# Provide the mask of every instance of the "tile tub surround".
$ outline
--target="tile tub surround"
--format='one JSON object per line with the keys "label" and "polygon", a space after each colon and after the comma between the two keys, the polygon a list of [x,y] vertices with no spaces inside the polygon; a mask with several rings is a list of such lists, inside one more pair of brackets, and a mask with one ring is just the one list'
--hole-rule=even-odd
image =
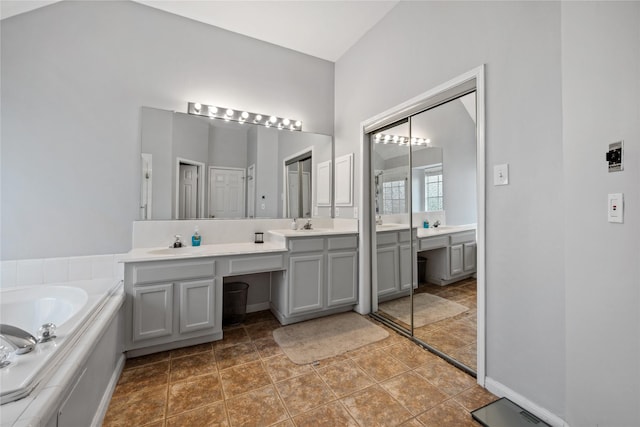
{"label": "tile tub surround", "polygon": [[40,285],[86,280],[112,278],[122,280],[124,276],[124,267],[118,261],[122,255],[118,254],[37,259],[31,259],[0,262],[0,287],[6,288],[10,287]]}
{"label": "tile tub surround", "polygon": [[118,383],[104,421],[104,427],[127,425],[146,426],[219,425],[226,426],[393,426],[398,425],[451,427],[477,426],[470,416],[471,411],[497,398],[478,386],[474,379],[392,331],[387,339],[316,364],[296,365],[289,361],[272,338],[271,331],[280,326],[269,311],[248,314],[244,325],[224,330],[224,340],[128,360]]}

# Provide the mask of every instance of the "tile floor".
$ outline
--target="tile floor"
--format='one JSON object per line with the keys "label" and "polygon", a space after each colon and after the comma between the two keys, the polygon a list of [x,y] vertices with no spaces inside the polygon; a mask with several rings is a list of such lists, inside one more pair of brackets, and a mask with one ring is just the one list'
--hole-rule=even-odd
{"label": "tile floor", "polygon": [[[477,279],[470,278],[445,286],[440,286],[426,283],[420,284],[415,293],[429,293],[458,303],[470,309],[453,317],[414,329],[414,336],[474,370],[477,370],[477,352],[476,348],[477,338]],[[409,329],[409,326],[387,314],[380,312],[380,314]]]}
{"label": "tile floor", "polygon": [[283,353],[270,334],[279,324],[268,311],[250,314],[242,326],[224,330],[224,340],[128,360],[116,387],[103,426],[144,426],[149,427],[200,426],[360,426],[364,427],[383,426],[477,426],[469,412],[497,398],[478,386],[473,378],[390,330],[386,339],[314,365],[294,365]]}

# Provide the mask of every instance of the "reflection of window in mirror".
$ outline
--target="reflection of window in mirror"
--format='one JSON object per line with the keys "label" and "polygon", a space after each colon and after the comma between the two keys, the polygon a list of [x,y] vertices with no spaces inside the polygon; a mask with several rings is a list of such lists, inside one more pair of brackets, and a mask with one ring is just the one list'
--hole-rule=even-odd
{"label": "reflection of window in mirror", "polygon": [[425,211],[430,212],[439,211],[443,211],[443,184],[442,165],[439,166],[424,168],[425,192]]}
{"label": "reflection of window in mirror", "polygon": [[406,212],[406,189],[407,183],[406,179],[387,181],[383,182],[383,210],[382,214],[398,214]]}

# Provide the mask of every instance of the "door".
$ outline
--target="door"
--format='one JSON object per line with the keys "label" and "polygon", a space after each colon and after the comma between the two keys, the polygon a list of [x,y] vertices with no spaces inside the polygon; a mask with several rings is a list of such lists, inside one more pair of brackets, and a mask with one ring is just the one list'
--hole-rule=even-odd
{"label": "door", "polygon": [[213,279],[183,282],[178,283],[179,295],[180,300],[179,305],[180,309],[179,316],[180,334],[198,330],[212,328],[216,327],[214,314],[215,308],[215,289]]}
{"label": "door", "polygon": [[245,173],[244,169],[219,168],[211,167],[209,170],[209,218],[245,218]]}
{"label": "door", "polygon": [[357,251],[350,251],[348,252],[329,252],[327,257],[328,261],[328,268],[327,305],[330,307],[350,303],[355,303],[357,300]]}
{"label": "door", "polygon": [[377,250],[377,276],[378,290],[377,294],[379,297],[395,293],[399,288],[399,269],[398,262],[399,258],[397,245],[392,246],[378,247]]}
{"label": "door", "polygon": [[197,218],[198,198],[198,167],[190,164],[180,163],[179,168],[179,198],[178,219],[193,219]]}
{"label": "door", "polygon": [[133,292],[133,341],[136,341],[170,335],[173,333],[173,284],[169,283],[140,287],[134,287]]}
{"label": "door", "polygon": [[323,308],[322,296],[323,292],[323,253],[303,256],[292,256],[289,260],[289,310],[290,314],[298,314],[317,310]]}
{"label": "door", "polygon": [[256,201],[255,184],[256,186],[255,177],[255,163],[249,166],[247,173],[247,218],[255,218],[255,205]]}

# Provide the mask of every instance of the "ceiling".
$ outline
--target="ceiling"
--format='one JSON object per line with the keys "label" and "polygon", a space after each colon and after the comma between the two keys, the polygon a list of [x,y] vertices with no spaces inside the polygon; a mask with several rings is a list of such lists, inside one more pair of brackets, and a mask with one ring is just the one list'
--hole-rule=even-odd
{"label": "ceiling", "polygon": [[[327,1],[271,1],[267,0],[257,1],[157,0],[134,0],[139,3],[271,43],[333,62],[337,60],[396,5],[398,1],[335,0]],[[1,0],[0,5],[0,19],[6,18],[57,2],[55,1],[14,0]]]}

